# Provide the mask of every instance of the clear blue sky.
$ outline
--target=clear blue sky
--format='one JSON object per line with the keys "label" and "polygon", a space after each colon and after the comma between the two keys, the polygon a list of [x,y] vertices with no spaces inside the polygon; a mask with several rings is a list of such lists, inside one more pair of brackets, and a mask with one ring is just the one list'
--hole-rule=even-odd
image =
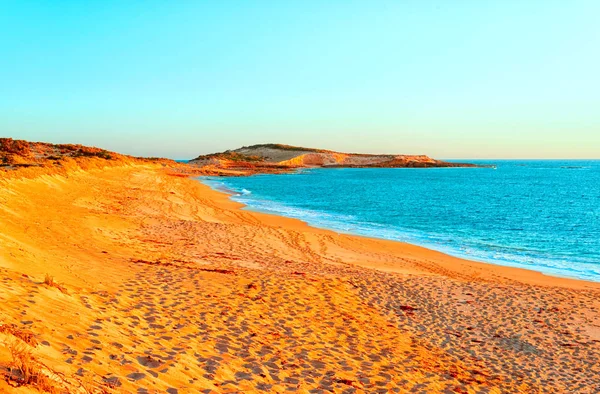
{"label": "clear blue sky", "polygon": [[600,1],[507,0],[321,1],[59,1],[0,1],[0,136],[44,141],[81,143],[132,154],[190,158],[199,154],[257,143],[275,142],[357,152],[424,153],[440,158],[513,157],[571,157],[600,158]]}

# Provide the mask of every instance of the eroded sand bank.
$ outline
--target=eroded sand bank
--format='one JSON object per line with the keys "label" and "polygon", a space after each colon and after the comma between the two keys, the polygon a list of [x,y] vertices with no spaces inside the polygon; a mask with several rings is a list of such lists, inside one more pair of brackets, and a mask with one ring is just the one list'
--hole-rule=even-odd
{"label": "eroded sand bank", "polygon": [[[300,221],[239,210],[240,205],[196,181],[172,174],[159,166],[139,165],[32,178],[0,178],[0,368],[6,379],[0,380],[0,392],[34,392],[34,385],[18,386],[19,372],[9,371],[19,338],[30,339],[31,363],[48,376],[50,385],[67,392],[256,392],[564,392],[600,392],[600,284],[550,277],[535,272],[471,262],[410,245],[338,234],[309,227]],[[43,284],[46,274],[57,284]]]}

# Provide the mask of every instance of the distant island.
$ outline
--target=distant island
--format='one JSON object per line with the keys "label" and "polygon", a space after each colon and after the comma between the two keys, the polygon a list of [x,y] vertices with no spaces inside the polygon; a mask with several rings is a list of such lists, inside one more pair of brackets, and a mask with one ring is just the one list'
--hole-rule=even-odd
{"label": "distant island", "polygon": [[285,172],[291,169],[302,168],[322,167],[333,168],[339,167],[362,168],[416,168],[439,167],[478,167],[474,164],[447,162],[434,159],[425,155],[378,154],[345,153],[328,150],[300,147],[281,144],[257,144],[223,152],[201,155],[188,163],[200,167],[204,172],[222,175],[245,175],[250,172]]}

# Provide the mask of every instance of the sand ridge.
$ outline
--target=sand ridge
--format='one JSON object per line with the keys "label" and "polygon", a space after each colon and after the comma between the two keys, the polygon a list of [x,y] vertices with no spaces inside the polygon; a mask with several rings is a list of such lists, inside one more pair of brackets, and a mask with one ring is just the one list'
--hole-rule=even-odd
{"label": "sand ridge", "polygon": [[[0,242],[0,301],[0,365],[7,380],[0,382],[0,391],[31,392],[32,385],[18,386],[18,373],[11,370],[10,346],[21,339],[1,328],[10,326],[31,333],[38,343],[29,349],[60,392],[332,392],[590,392],[600,391],[600,334],[600,286],[594,283],[554,278],[533,272],[466,261],[410,245],[343,235],[312,228],[296,220],[242,211],[240,205],[194,180],[172,175],[171,170],[139,165],[25,179],[0,179]],[[63,290],[43,283],[45,275],[50,274]]]}

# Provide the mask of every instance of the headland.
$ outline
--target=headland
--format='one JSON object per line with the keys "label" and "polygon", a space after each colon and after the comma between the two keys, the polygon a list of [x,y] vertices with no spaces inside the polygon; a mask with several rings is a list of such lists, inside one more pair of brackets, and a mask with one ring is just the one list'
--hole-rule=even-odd
{"label": "headland", "polygon": [[282,144],[258,144],[224,152],[201,155],[189,162],[190,165],[197,167],[206,175],[221,176],[244,176],[259,173],[284,173],[303,168],[420,168],[443,167],[477,167],[477,165],[466,163],[459,163],[437,160],[425,155],[383,154],[369,154],[345,153],[328,150],[293,146]]}

